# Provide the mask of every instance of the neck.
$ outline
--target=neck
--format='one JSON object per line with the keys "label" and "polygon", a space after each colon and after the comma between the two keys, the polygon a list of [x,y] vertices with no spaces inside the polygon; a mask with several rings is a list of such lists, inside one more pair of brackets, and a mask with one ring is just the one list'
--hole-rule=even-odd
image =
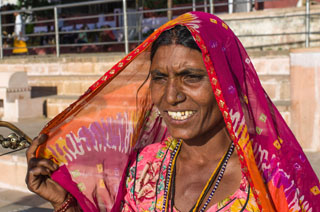
{"label": "neck", "polygon": [[200,164],[211,163],[211,161],[218,160],[222,157],[227,150],[230,144],[231,140],[223,122],[219,127],[215,128],[210,134],[206,135],[202,135],[200,138],[189,140],[184,141],[179,155],[180,159],[185,160],[190,160],[196,162]]}

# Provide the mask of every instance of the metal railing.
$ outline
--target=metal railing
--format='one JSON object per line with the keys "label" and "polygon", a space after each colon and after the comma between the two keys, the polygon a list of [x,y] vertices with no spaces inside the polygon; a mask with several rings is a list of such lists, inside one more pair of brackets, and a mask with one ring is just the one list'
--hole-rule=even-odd
{"label": "metal railing", "polygon": [[[46,32],[33,32],[25,35],[30,39],[40,37],[53,38],[51,44],[28,46],[28,49],[50,49],[59,57],[62,49],[78,47],[79,48],[89,46],[102,47],[108,45],[119,45],[124,47],[125,53],[129,53],[129,44],[138,44],[143,41],[142,22],[142,18],[145,14],[152,13],[166,13],[169,9],[155,9],[145,10],[139,9],[136,11],[128,11],[126,0],[98,0],[85,2],[42,7],[25,10],[5,11],[1,12],[0,19],[0,23],[2,16],[11,15],[17,12],[20,13],[35,13],[41,11],[51,11],[53,14],[53,19],[31,21],[27,24],[44,25],[50,26]],[[62,17],[58,10],[69,8],[103,4],[108,4],[110,3],[122,3],[122,11],[120,10],[116,13],[111,13],[103,15],[89,15],[78,17]],[[64,31],[62,26],[59,25],[60,22],[68,22],[83,20],[82,26],[91,19],[104,18],[102,19],[109,18],[112,17],[120,22],[118,26],[112,26],[107,28],[78,29],[73,27],[72,30],[68,30]],[[305,46],[310,47],[310,34],[319,34],[319,32],[310,32],[310,20],[311,16],[315,16],[320,14],[316,13],[310,14],[310,4],[309,0],[306,0],[306,9],[305,13],[293,15],[297,17],[300,16],[305,18],[305,32],[279,33],[257,34],[242,34],[236,36],[241,37],[250,37],[273,36],[294,35],[305,34]],[[191,5],[171,8],[170,11],[182,11],[199,10],[208,11],[208,7],[211,13],[214,13],[214,8],[221,7],[228,7],[229,13],[235,4],[232,0],[228,0],[227,2],[217,3],[214,4],[213,0],[209,0],[209,5],[207,0],[202,1],[200,4],[193,0]],[[75,39],[74,35],[79,35],[79,33],[86,33],[93,34],[96,36],[106,31],[113,32],[117,32],[119,37],[116,41],[112,40],[105,40],[97,39],[93,42],[79,43],[69,43],[63,40],[69,36],[71,39]],[[0,57],[3,58],[4,54],[4,50],[9,51],[13,50],[15,47],[4,47],[4,39],[10,39],[10,36],[6,35],[2,35],[0,38],[0,44],[1,48],[0,53]],[[260,0],[256,1],[250,0],[244,0],[236,3],[249,5],[249,11],[252,10],[253,3],[270,1],[268,0]],[[255,17],[254,19],[288,18],[290,16],[273,16]],[[14,27],[15,23],[7,23],[5,24],[0,24],[0,30],[1,34],[4,28]],[[135,25],[129,24],[128,20],[135,16],[137,22]],[[224,21],[240,21],[249,20],[250,18],[245,19],[229,19]],[[153,25],[153,29],[159,27],[162,23]],[[129,33],[135,35],[130,37]],[[54,31],[49,30],[53,28]]]}

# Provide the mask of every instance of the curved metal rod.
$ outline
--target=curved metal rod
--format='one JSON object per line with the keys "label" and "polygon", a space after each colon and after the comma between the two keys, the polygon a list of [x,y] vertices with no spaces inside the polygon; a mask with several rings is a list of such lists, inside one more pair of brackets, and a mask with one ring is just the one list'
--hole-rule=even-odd
{"label": "curved metal rod", "polygon": [[32,139],[24,133],[24,132],[14,125],[8,122],[2,121],[0,121],[0,127],[5,127],[10,129],[16,133],[21,137],[23,138],[30,144],[32,143]]}

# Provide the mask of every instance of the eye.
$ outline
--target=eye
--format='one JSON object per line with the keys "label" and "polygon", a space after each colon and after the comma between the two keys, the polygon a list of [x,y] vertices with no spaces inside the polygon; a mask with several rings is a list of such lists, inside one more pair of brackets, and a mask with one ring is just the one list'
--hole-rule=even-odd
{"label": "eye", "polygon": [[155,83],[163,83],[167,81],[167,76],[163,74],[151,74],[151,80]]}
{"label": "eye", "polygon": [[202,81],[202,80],[204,77],[204,75],[198,74],[189,74],[185,76],[184,77],[184,81],[188,83],[196,83]]}

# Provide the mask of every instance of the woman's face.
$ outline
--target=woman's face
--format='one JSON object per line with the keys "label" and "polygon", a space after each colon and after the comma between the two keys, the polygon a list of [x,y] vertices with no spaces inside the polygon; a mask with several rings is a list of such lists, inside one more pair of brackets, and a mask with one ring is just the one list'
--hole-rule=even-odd
{"label": "woman's face", "polygon": [[150,85],[152,100],[160,112],[166,124],[171,135],[176,138],[180,138],[186,141],[196,139],[210,135],[214,128],[218,126],[223,120],[214,96],[212,89],[202,57],[202,55],[199,51],[180,45],[173,44],[158,47],[152,62],[150,71],[151,75],[151,81]]}

